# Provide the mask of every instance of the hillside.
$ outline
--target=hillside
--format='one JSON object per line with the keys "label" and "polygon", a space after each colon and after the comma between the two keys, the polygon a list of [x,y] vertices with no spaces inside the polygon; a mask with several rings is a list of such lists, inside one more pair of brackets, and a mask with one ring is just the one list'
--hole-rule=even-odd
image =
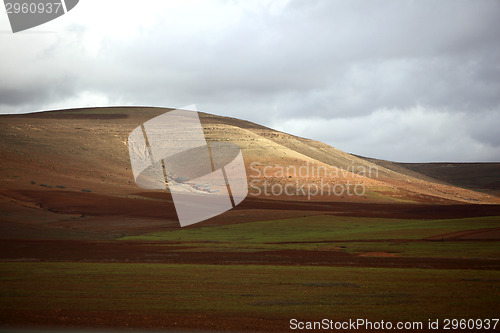
{"label": "hillside", "polygon": [[452,185],[500,196],[500,163],[413,163],[399,163],[405,168],[433,178],[441,180]]}
{"label": "hillside", "polygon": [[[57,232],[46,236],[73,237],[75,232],[81,237],[93,236],[103,230],[114,229],[107,237],[177,227],[176,215],[169,195],[163,191],[144,190],[135,185],[129,161],[127,140],[129,133],[144,122],[169,110],[161,108],[123,107],[109,107],[68,110],[0,116],[0,175],[0,204],[4,231],[12,235],[21,234],[26,226],[40,232],[42,224],[54,227]],[[484,203],[499,203],[500,199],[491,195],[455,186],[463,184],[436,178],[436,174],[422,175],[418,169],[389,167],[386,161],[368,160],[341,151],[323,143],[291,135],[243,120],[199,113],[207,141],[232,141],[242,148],[250,187],[248,200],[286,200],[297,205],[302,202],[442,204]],[[276,184],[292,186],[314,184],[320,187],[326,183],[332,185],[337,184],[351,189],[357,183],[367,190],[361,195],[337,195],[325,193],[308,197],[297,191],[295,195],[266,195],[263,189]],[[248,212],[235,210],[214,219],[211,223],[226,223],[256,220],[261,217],[260,212],[250,208]],[[274,217],[291,216],[315,210],[309,207],[299,212],[277,209],[273,210]],[[271,212],[267,211],[262,216],[268,216]]]}
{"label": "hillside", "polygon": [[478,163],[480,162],[470,163],[463,162],[457,163],[443,162],[439,163],[435,162],[431,163],[400,163],[365,157],[357,156],[363,159],[399,173],[406,174],[416,178],[432,182],[451,185],[472,190],[486,193],[500,197],[500,163],[488,162]]}

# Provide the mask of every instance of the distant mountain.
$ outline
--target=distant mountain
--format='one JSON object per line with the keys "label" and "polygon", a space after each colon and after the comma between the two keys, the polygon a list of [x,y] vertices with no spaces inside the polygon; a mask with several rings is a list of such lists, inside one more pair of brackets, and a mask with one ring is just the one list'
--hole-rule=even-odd
{"label": "distant mountain", "polygon": [[500,196],[500,163],[492,162],[476,162],[472,163],[462,162],[443,162],[421,163],[406,163],[394,162],[359,156],[357,156],[368,161],[382,166],[393,171],[410,175],[414,177],[432,182],[451,185],[476,191],[487,193],[491,195]]}

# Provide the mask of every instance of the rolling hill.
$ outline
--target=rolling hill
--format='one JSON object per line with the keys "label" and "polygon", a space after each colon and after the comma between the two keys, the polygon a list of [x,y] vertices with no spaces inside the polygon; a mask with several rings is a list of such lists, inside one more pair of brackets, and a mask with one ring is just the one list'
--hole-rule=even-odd
{"label": "rolling hill", "polygon": [[[0,213],[2,233],[13,237],[35,235],[39,237],[105,237],[110,238],[177,227],[176,214],[169,194],[164,191],[145,190],[138,187],[134,181],[129,160],[127,138],[132,130],[146,121],[172,109],[140,107],[105,107],[54,111],[0,116]],[[241,207],[205,222],[214,224],[252,221],[271,214],[274,218],[313,214],[316,209],[314,203],[325,205],[336,204],[336,212],[340,204],[422,205],[499,204],[499,197],[469,185],[464,171],[459,181],[451,181],[446,172],[430,172],[426,165],[406,165],[365,158],[346,153],[320,142],[295,136],[239,119],[217,116],[200,112],[200,117],[207,141],[232,141],[241,148],[245,162],[249,184],[249,196]],[[364,193],[353,195],[322,192],[307,196],[296,188],[303,186],[321,189],[326,185],[351,189],[358,184]],[[288,186],[292,195],[263,191],[273,187]],[[498,182],[498,166],[492,166],[488,172],[496,179],[488,179],[489,185]],[[262,206],[274,201],[273,209],[260,212],[252,203],[260,202]],[[286,209],[293,205],[302,209]]]}

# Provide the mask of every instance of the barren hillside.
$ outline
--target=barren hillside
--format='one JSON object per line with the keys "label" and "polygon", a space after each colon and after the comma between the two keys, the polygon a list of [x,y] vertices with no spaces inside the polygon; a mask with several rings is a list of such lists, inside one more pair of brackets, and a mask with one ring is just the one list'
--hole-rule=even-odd
{"label": "barren hillside", "polygon": [[[132,130],[146,121],[170,110],[161,108],[121,107],[109,107],[54,111],[19,115],[0,116],[0,211],[4,232],[23,233],[18,226],[37,228],[42,224],[56,226],[58,231],[70,234],[75,231],[98,232],[111,225],[132,234],[131,225],[137,226],[137,232],[167,227],[177,227],[175,211],[168,195],[161,191],[144,190],[135,185],[130,164],[127,139]],[[244,120],[199,113],[207,141],[232,141],[242,149],[249,183],[249,198],[264,200],[283,200],[297,203],[307,201],[327,202],[416,203],[446,204],[459,203],[499,203],[498,197],[452,185],[404,168],[388,168],[380,161],[363,159],[322,143],[280,132]],[[297,190],[293,195],[267,195],[262,190],[275,184],[286,185],[291,189],[299,185],[331,186],[338,184],[346,189],[361,184],[366,191],[361,195],[338,195],[323,193],[307,197]],[[256,210],[227,212],[217,220],[223,222],[256,220],[262,218]],[[274,217],[294,215],[292,211],[276,210]],[[106,227],[102,226],[102,216],[106,217]]]}

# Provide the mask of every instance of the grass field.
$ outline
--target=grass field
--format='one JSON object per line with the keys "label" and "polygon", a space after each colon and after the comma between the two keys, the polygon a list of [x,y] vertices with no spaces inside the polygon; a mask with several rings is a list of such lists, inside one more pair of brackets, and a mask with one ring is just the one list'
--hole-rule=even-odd
{"label": "grass field", "polygon": [[393,219],[353,217],[348,217],[328,215],[318,216],[236,224],[221,226],[197,228],[188,228],[180,230],[160,232],[138,236],[124,237],[123,239],[136,240],[206,241],[260,243],[270,242],[294,242],[336,240],[418,239],[448,233],[465,230],[500,227],[500,220],[499,216],[456,219],[428,220]]}
{"label": "grass field", "polygon": [[399,269],[324,267],[236,265],[225,266],[123,263],[24,263],[1,263],[0,268],[0,305],[1,313],[8,309],[27,310],[118,311],[134,314],[162,314],[181,312],[185,314],[210,313],[215,315],[234,316],[243,315],[256,318],[300,318],[315,319],[327,318],[344,319],[355,318],[360,315],[375,320],[426,320],[430,318],[468,318],[497,316],[500,303],[500,271]]}
{"label": "grass field", "polygon": [[169,241],[169,246],[174,242],[182,242],[178,245],[189,245],[198,250],[217,251],[254,251],[291,249],[329,251],[334,249],[351,253],[386,252],[401,256],[416,257],[433,257],[500,258],[500,250],[496,241],[462,241],[456,242],[420,241],[425,238],[462,231],[500,227],[500,220],[499,216],[455,219],[423,220],[369,218],[325,215],[307,217],[198,228],[189,228],[121,238],[123,240],[158,241]]}
{"label": "grass field", "polygon": [[[470,218],[425,220],[353,217],[322,215],[277,220],[204,227],[183,228],[108,241],[95,241],[90,246],[84,242],[39,242],[43,249],[55,246],[53,252],[44,252],[39,262],[12,262],[16,258],[0,263],[0,326],[64,327],[176,329],[203,329],[209,331],[289,331],[289,320],[293,318],[306,321],[328,318],[336,321],[362,318],[374,321],[426,321],[445,318],[470,319],[497,318],[500,305],[500,271],[497,266],[500,253],[496,236],[489,239],[464,240],[446,237],[453,233],[468,234],[474,230],[497,236],[500,225],[499,216]],[[32,252],[19,251],[18,259],[31,258]],[[376,256],[400,256],[405,258],[362,258],[361,255]],[[13,245],[21,248],[32,241]],[[204,264],[209,259],[218,264]],[[214,260],[226,256],[224,260]]]}

